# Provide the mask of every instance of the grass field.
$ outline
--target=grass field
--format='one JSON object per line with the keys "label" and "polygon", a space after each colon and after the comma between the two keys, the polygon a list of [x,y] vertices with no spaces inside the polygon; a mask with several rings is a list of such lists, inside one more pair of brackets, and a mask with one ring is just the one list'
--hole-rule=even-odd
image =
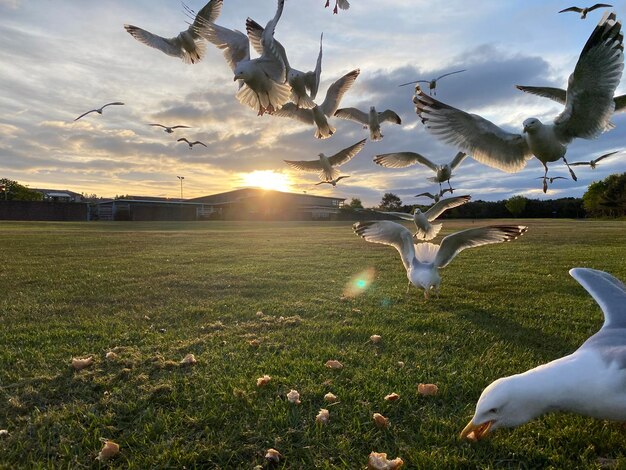
{"label": "grass field", "polygon": [[[442,273],[441,298],[425,301],[417,288],[406,294],[406,276],[394,248],[370,244],[354,235],[348,223],[6,223],[0,223],[0,428],[10,432],[0,439],[0,468],[86,468],[102,465],[94,460],[106,437],[120,444],[121,455],[102,466],[117,468],[249,468],[264,464],[264,452],[272,446],[284,455],[280,468],[364,468],[371,450],[402,457],[408,468],[594,468],[602,457],[626,467],[626,434],[620,424],[563,414],[548,415],[514,430],[501,430],[477,445],[458,441],[458,433],[470,419],[481,390],[497,377],[520,372],[573,351],[602,325],[602,313],[588,294],[567,273],[575,266],[596,267],[626,280],[626,222],[529,220],[529,233],[512,243],[463,251]],[[372,266],[376,278],[360,297],[341,298],[350,277]],[[78,373],[70,367],[71,357],[94,355],[95,365]],[[434,397],[419,397],[415,387],[421,382],[438,384],[441,393]],[[443,233],[490,222],[447,221]],[[392,420],[389,429],[378,430],[371,421],[375,411]],[[322,427],[314,422],[321,407],[330,409],[330,423]],[[301,393],[301,406],[289,404],[285,395],[292,387]],[[187,353],[194,353],[199,363],[190,368],[177,365]],[[338,359],[346,366],[338,372],[323,366],[328,359]],[[339,396],[340,403],[329,406],[322,399],[327,391]],[[256,378],[268,373],[273,379],[266,387],[256,388]],[[384,402],[383,397],[394,391],[402,396],[396,403]],[[368,341],[372,333],[383,336],[378,346]],[[108,362],[104,353],[114,349],[119,358]]]}

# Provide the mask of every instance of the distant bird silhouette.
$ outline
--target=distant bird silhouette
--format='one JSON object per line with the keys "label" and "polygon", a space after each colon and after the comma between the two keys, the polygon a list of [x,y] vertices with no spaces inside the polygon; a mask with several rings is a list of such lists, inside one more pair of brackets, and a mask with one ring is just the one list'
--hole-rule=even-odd
{"label": "distant bird silhouette", "polygon": [[351,177],[346,175],[347,176],[340,176],[335,179],[327,181],[322,181],[318,183],[314,184],[317,185],[326,184],[330,184],[334,187],[336,187],[337,183],[342,179]]}
{"label": "distant bird silhouette", "polygon": [[153,124],[148,124],[151,126],[156,126],[164,128],[164,132],[168,133],[170,134],[174,132],[174,129],[181,128],[191,128],[188,126],[182,125],[170,126],[166,126],[161,124],[155,123]]}
{"label": "distant bird silhouette", "polygon": [[436,173],[436,177],[428,178],[428,180],[439,184],[440,188],[440,196],[443,194],[441,184],[448,181],[450,193],[454,193],[449,181],[452,176],[452,171],[468,156],[463,152],[458,152],[454,159],[450,163],[442,165],[437,165],[425,157],[417,153],[411,152],[397,152],[393,153],[377,155],[374,159],[375,163],[387,168],[404,168],[419,163],[428,167]]}
{"label": "distant bird silhouette", "polygon": [[443,189],[438,193],[433,195],[432,193],[428,192],[420,193],[413,197],[428,197],[434,201],[435,203],[440,201],[441,197],[447,192],[451,192],[452,194],[452,190],[448,188],[444,189]]}
{"label": "distant bird silhouette", "polygon": [[293,161],[283,160],[290,166],[295,169],[307,172],[318,172],[321,181],[330,182],[335,179],[338,179],[338,175],[339,171],[336,167],[348,162],[362,150],[365,145],[367,139],[364,139],[349,147],[344,149],[332,156],[328,157],[320,152],[318,160],[306,161]]}
{"label": "distant bird silhouette", "polygon": [[401,124],[401,118],[393,111],[389,109],[382,112],[377,112],[375,107],[371,106],[368,114],[356,108],[346,108],[338,109],[334,114],[334,116],[344,119],[353,121],[362,124],[365,128],[369,128],[371,141],[380,141],[383,137],[380,127],[381,123],[386,122],[390,122],[396,124]]}
{"label": "distant bird silhouette", "polygon": [[465,69],[460,70],[444,74],[436,78],[429,80],[420,80],[409,82],[399,85],[400,87],[412,84],[421,83],[428,83],[429,87],[429,93],[436,96],[436,90],[437,82],[441,79],[447,76],[460,73],[466,71]]}
{"label": "distant bird silhouette", "polygon": [[101,115],[102,115],[103,111],[104,108],[108,106],[115,105],[124,105],[124,103],[122,102],[112,102],[104,105],[100,108],[91,110],[82,114],[75,119],[74,121],[76,121],[89,114],[95,112]]}
{"label": "distant bird silhouette", "polygon": [[[348,0],[335,0],[335,6],[332,13],[337,14],[338,12],[338,8],[342,9],[343,10],[348,10],[350,6],[350,4]],[[325,8],[328,8],[330,4],[330,0],[326,0]]]}
{"label": "distant bird silhouette", "polygon": [[548,184],[553,184],[554,180],[561,179],[567,179],[567,178],[560,176],[556,176],[558,177],[538,177],[535,179],[543,179],[543,192],[545,193],[547,192]]}
{"label": "distant bird silhouette", "polygon": [[557,13],[570,12],[574,12],[581,13],[581,19],[585,19],[588,13],[596,9],[601,8],[607,7],[611,7],[614,5],[598,3],[590,7],[586,7],[582,8],[574,6],[564,9]]}
{"label": "distant bird silhouette", "polygon": [[[170,56],[181,58],[186,64],[194,64],[198,62],[203,58],[206,47],[204,41],[197,32],[198,28],[208,23],[212,23],[220,16],[223,0],[210,0],[195,16],[194,21],[187,29],[179,33],[176,37],[170,38],[166,38],[156,35],[138,27],[131,25],[125,24],[124,27],[134,38],[148,46],[155,48]],[[183,4],[188,14],[194,15],[192,10]]]}
{"label": "distant bird silhouette", "polygon": [[207,147],[207,145],[200,141],[197,141],[191,142],[187,139],[185,138],[181,138],[176,141],[178,142],[186,142],[188,145],[190,149],[192,149],[194,145],[201,145],[205,147]]}
{"label": "distant bird silhouette", "polygon": [[621,151],[615,151],[608,153],[601,156],[597,158],[587,162],[575,162],[569,164],[572,166],[578,166],[587,165],[591,167],[591,169],[595,169],[598,162],[620,152]]}

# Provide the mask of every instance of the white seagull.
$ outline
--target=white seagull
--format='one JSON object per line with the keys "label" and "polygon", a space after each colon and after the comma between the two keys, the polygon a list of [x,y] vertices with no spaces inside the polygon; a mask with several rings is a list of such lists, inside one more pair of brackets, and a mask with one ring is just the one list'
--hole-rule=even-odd
{"label": "white seagull", "polygon": [[[287,81],[291,88],[291,100],[298,108],[311,109],[316,106],[314,100],[317,94],[319,87],[321,75],[321,69],[323,49],[322,46],[323,32],[320,38],[320,47],[315,70],[307,72],[300,71],[291,67],[285,49],[280,42],[274,39],[277,49],[284,63],[287,70]],[[252,19],[248,18],[246,22],[246,30],[251,43],[253,47],[259,54],[263,54],[262,37],[264,28]]]}
{"label": "white seagull", "polygon": [[[343,10],[348,10],[350,6],[350,4],[348,0],[335,0],[335,6],[332,13],[337,14],[338,12],[338,8],[342,9]],[[326,0],[325,7],[328,8],[330,4],[330,0]]]}
{"label": "white seagull", "polygon": [[174,129],[183,128],[191,128],[188,126],[183,125],[167,126],[157,123],[153,123],[148,125],[152,126],[164,128],[164,132],[170,134],[174,132]]}
{"label": "white seagull", "polygon": [[353,225],[354,232],[369,242],[378,243],[393,246],[399,252],[409,280],[408,286],[413,285],[424,290],[424,295],[427,299],[432,288],[438,296],[441,280],[438,270],[447,266],[458,253],[467,248],[514,240],[526,232],[527,227],[514,225],[490,226],[465,230],[454,233],[443,238],[440,245],[425,243],[414,244],[411,232],[405,226],[389,221],[378,221],[376,222],[359,222]]}
{"label": "white seagull", "polygon": [[615,106],[613,95],[620,81],[624,64],[621,23],[616,20],[615,14],[607,12],[592,33],[581,53],[574,71],[569,79],[565,109],[551,124],[545,125],[536,118],[525,119],[523,134],[510,133],[478,115],[470,114],[442,103],[426,95],[417,86],[414,101],[417,113],[431,133],[443,141],[455,145],[480,162],[507,172],[516,172],[521,170],[533,155],[544,164],[546,177],[548,169],[547,163],[563,159],[575,181],[576,177],[565,159],[568,144],[575,138],[593,139],[607,128]]}
{"label": "white seagull", "polygon": [[[212,23],[219,17],[224,0],[210,0],[195,16],[194,22],[185,30],[179,33],[176,37],[170,38],[165,38],[154,34],[133,25],[125,24],[124,27],[135,39],[149,46],[157,49],[168,55],[181,58],[185,64],[194,64],[200,61],[203,57],[205,52],[206,46],[203,40],[197,32],[197,28],[208,22]],[[193,14],[192,10],[185,6],[189,14]]]}
{"label": "white seagull", "polygon": [[467,156],[464,152],[458,152],[451,162],[443,165],[439,165],[434,163],[427,158],[418,153],[412,152],[396,152],[386,154],[376,155],[373,161],[379,165],[388,168],[404,168],[419,163],[431,169],[436,173],[435,177],[428,178],[429,181],[439,183],[440,191],[440,197],[443,193],[441,186],[443,182],[448,182],[450,192],[454,193],[449,180],[453,176],[452,171],[458,167]]}
{"label": "white seagull", "polygon": [[177,139],[177,142],[186,142],[188,145],[190,150],[191,149],[192,149],[194,145],[201,145],[205,147],[207,147],[208,146],[204,143],[200,141],[197,141],[191,142],[186,138],[182,137],[184,138]]}
{"label": "white seagull", "polygon": [[375,211],[381,213],[395,216],[401,219],[414,222],[417,230],[413,237],[421,241],[426,241],[435,238],[442,228],[442,224],[430,224],[434,221],[444,212],[449,209],[465,204],[471,200],[471,196],[465,195],[444,199],[437,202],[430,207],[427,211],[423,212],[418,208],[415,208],[413,215],[401,212],[389,212]]}
{"label": "white seagull", "polygon": [[336,132],[336,128],[328,122],[328,118],[334,115],[344,94],[346,93],[360,74],[360,69],[355,69],[342,77],[336,81],[328,88],[324,102],[311,109],[303,109],[299,108],[293,103],[287,103],[279,110],[275,112],[275,116],[292,118],[308,124],[312,124],[316,126],[315,138],[324,139],[331,137]]}
{"label": "white seagull", "polygon": [[366,129],[369,128],[371,141],[380,141],[384,137],[381,132],[380,124],[384,122],[390,122],[396,124],[401,124],[401,118],[392,110],[388,109],[382,112],[377,112],[374,106],[371,106],[368,114],[356,108],[346,108],[338,109],[334,114],[334,116],[344,119],[353,121],[362,124]]}
{"label": "white seagull", "polygon": [[585,19],[588,13],[594,10],[600,8],[611,7],[614,5],[609,4],[597,3],[590,7],[585,7],[581,8],[576,6],[569,7],[558,12],[558,13],[569,12],[574,12],[581,13],[581,19]]}
{"label": "white seagull", "polygon": [[320,180],[327,182],[338,179],[339,171],[336,167],[340,166],[348,162],[360,152],[365,145],[367,139],[364,139],[349,147],[344,149],[332,156],[328,157],[320,152],[318,160],[306,161],[295,161],[283,160],[293,168],[302,171],[319,173]]}
{"label": "white seagull", "polygon": [[620,151],[614,151],[609,153],[608,153],[590,161],[584,162],[574,162],[569,164],[572,166],[590,166],[592,170],[596,168],[598,162],[607,158],[617,153],[622,152]]}
{"label": "white seagull", "polygon": [[626,301],[626,286],[616,278],[602,271],[584,268],[574,268],[569,272],[595,300],[604,313],[604,322],[600,330],[584,342],[574,353],[522,373],[496,380],[483,391],[477,403],[473,418],[460,434],[461,439],[479,440],[498,428],[519,426],[545,413],[552,411],[568,411],[604,420],[626,421]]}
{"label": "white seagull", "polygon": [[340,176],[332,180],[326,181],[322,181],[314,184],[316,185],[329,184],[335,187],[340,180],[345,178],[349,178],[351,176],[346,175],[344,176]]}
{"label": "white seagull", "polygon": [[399,85],[400,87],[412,84],[423,83],[427,83],[429,87],[429,93],[436,96],[436,90],[437,82],[441,79],[450,75],[461,73],[466,71],[465,69],[451,72],[442,75],[436,78],[429,80],[418,80],[409,82]]}
{"label": "white seagull", "polygon": [[243,104],[257,110],[259,117],[266,113],[272,114],[288,102],[291,95],[290,87],[286,80],[286,66],[280,54],[279,48],[273,36],[277,24],[282,14],[285,0],[278,0],[275,16],[267,24],[262,35],[261,42],[263,52],[261,57],[250,60],[250,44],[247,36],[239,31],[226,28],[213,23],[205,22],[198,29],[199,34],[220,49],[224,50],[224,57],[234,73],[234,81],[240,80],[240,88],[236,95],[237,99]]}
{"label": "white seagull", "polygon": [[107,107],[107,106],[118,105],[124,105],[124,103],[122,102],[112,102],[104,105],[101,108],[93,109],[78,116],[74,121],[76,121],[89,114],[95,112],[99,114],[100,115],[102,115],[103,111],[103,109]]}

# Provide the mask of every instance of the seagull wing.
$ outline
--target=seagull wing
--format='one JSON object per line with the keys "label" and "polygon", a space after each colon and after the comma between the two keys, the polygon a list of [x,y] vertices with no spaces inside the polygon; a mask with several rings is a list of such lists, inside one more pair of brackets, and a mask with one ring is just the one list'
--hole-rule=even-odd
{"label": "seagull wing", "polygon": [[218,18],[220,16],[223,4],[223,0],[210,0],[198,13],[195,18],[194,23],[190,27],[190,32],[197,32],[197,29],[207,23],[214,23]]}
{"label": "seagull wing", "polygon": [[552,87],[542,87],[526,86],[516,85],[516,88],[526,93],[528,93],[543,97],[548,98],[561,104],[565,105],[566,101],[566,90],[561,89]]}
{"label": "seagull wing", "polygon": [[554,120],[555,126],[555,133],[561,142],[568,143],[575,137],[588,138],[593,138],[606,129],[615,108],[614,93],[620,81],[624,64],[623,49],[623,37],[620,31],[621,23],[615,20],[615,14],[607,12],[592,33],[581,53],[574,71],[569,77],[565,110]]}
{"label": "seagull wing", "polygon": [[414,152],[396,152],[394,153],[382,154],[378,155],[374,158],[374,162],[377,164],[387,168],[404,168],[419,163],[428,167],[435,172],[438,171],[438,166],[422,155]]}
{"label": "seagull wing", "polygon": [[323,32],[320,38],[320,47],[315,69],[313,72],[310,72],[305,75],[305,85],[309,90],[310,96],[313,101],[316,97],[321,79],[321,70],[323,50],[322,48]]}
{"label": "seagull wing", "polygon": [[509,225],[504,225],[500,226],[490,226],[465,230],[446,236],[442,241],[438,252],[434,262],[435,266],[443,268],[449,264],[456,255],[466,248],[476,247],[488,244],[499,243],[514,240],[526,232],[527,227],[523,226]]}
{"label": "seagull wing", "polygon": [[319,160],[305,161],[293,161],[285,160],[283,161],[293,168],[301,171],[310,172],[314,172],[318,173],[324,170]]}
{"label": "seagull wing", "polygon": [[389,215],[408,221],[414,221],[414,215],[407,213],[400,212],[386,211],[373,211],[382,214]]}
{"label": "seagull wing", "polygon": [[598,3],[588,8],[589,13],[590,12],[596,9],[606,7],[611,7],[614,5],[608,4]]}
{"label": "seagull wing", "polygon": [[309,124],[315,124],[313,111],[309,109],[298,108],[296,104],[292,103],[286,103],[279,109],[274,112],[274,116],[282,117],[286,117],[298,120],[304,123]]}
{"label": "seagull wing", "polygon": [[328,158],[329,162],[333,167],[341,165],[348,162],[362,150],[365,145],[367,139],[364,139],[349,147],[342,150],[336,154]]}
{"label": "seagull wing", "polygon": [[184,128],[190,128],[189,126],[183,125],[177,125],[175,126],[171,126],[171,129]]}
{"label": "seagull wing", "polygon": [[259,55],[263,55],[263,47],[261,41],[262,36],[264,29],[260,24],[250,18],[246,19],[246,31],[250,42],[253,48]]}
{"label": "seagull wing", "polygon": [[614,98],[615,106],[615,112],[623,112],[626,108],[626,95],[621,95]]}
{"label": "seagull wing", "polygon": [[361,70],[355,69],[334,82],[329,88],[324,101],[321,106],[322,110],[326,116],[330,117],[333,116],[336,111],[343,96],[353,84],[359,75]]}
{"label": "seagull wing", "polygon": [[192,144],[187,140],[189,139],[182,137],[184,138],[181,138],[177,139],[177,142],[186,142],[188,144]]}
{"label": "seagull wing", "polygon": [[583,11],[582,9],[578,7],[573,6],[568,8],[567,8],[560,11],[557,13],[570,12],[577,12],[579,13]]}
{"label": "seagull wing", "polygon": [[411,232],[405,227],[397,223],[389,221],[378,221],[374,222],[359,222],[353,225],[354,232],[369,242],[378,243],[393,246],[400,254],[404,266],[407,271],[415,259],[415,249]]}
{"label": "seagull wing", "polygon": [[465,195],[466,196],[461,196],[443,199],[436,203],[427,210],[424,215],[425,215],[429,222],[431,222],[438,218],[443,212],[449,209],[465,204],[471,200],[471,196]]}
{"label": "seagull wing", "polygon": [[208,146],[204,143],[200,141],[194,141],[193,143],[192,141],[192,145],[196,145],[197,144],[207,147]]}
{"label": "seagull wing", "polygon": [[601,308],[603,312],[605,320],[601,330],[616,328],[622,329],[626,329],[626,287],[621,281],[605,272],[586,268],[574,268],[568,272],[593,298]]}
{"label": "seagull wing", "polygon": [[161,124],[155,123],[151,124],[148,125],[152,126],[156,126],[164,128],[168,128],[167,127]]}
{"label": "seagull wing", "polygon": [[93,113],[91,112],[95,112],[98,111],[94,109],[84,113],[77,117],[74,121],[76,121],[80,119],[88,114]]}
{"label": "seagull wing", "polygon": [[226,28],[213,23],[207,23],[197,30],[199,34],[208,41],[223,51],[224,58],[233,72],[239,62],[250,59],[250,53],[248,37],[239,31]]}
{"label": "seagull wing", "polygon": [[337,110],[333,115],[337,117],[346,120],[350,120],[361,124],[368,125],[369,121],[369,115],[366,113],[355,108],[351,107],[352,108],[342,108]]}
{"label": "seagull wing", "polygon": [[275,15],[267,24],[261,36],[261,43],[263,50],[259,63],[264,73],[277,83],[284,83],[287,79],[287,71],[288,65],[286,53],[284,48],[274,37],[276,27],[282,15],[285,0],[278,0],[277,5],[277,9]]}
{"label": "seagull wing", "polygon": [[451,171],[452,170],[453,170],[460,165],[460,164],[467,156],[468,155],[463,152],[458,152],[450,164]]}
{"label": "seagull wing", "polygon": [[417,87],[414,100],[416,111],[430,132],[443,141],[461,148],[466,151],[475,159],[489,166],[508,172],[516,172],[525,167],[527,161],[532,157],[532,153],[522,135],[507,132],[486,119],[474,114],[470,114],[440,102],[425,94]]}
{"label": "seagull wing", "polygon": [[621,151],[614,151],[609,153],[608,153],[601,156],[596,159],[595,158],[595,163],[596,163],[613,155]]}
{"label": "seagull wing", "polygon": [[[568,164],[570,165],[568,166],[581,166],[585,165],[589,166],[590,164],[590,162],[573,162]],[[538,178],[542,178],[544,177],[540,177]]]}
{"label": "seagull wing", "polygon": [[178,37],[170,38],[164,38],[148,31],[133,25],[125,24],[124,27],[128,33],[132,35],[137,40],[145,44],[146,45],[157,49],[168,55],[176,57],[182,57],[183,53],[180,41]]}
{"label": "seagull wing", "polygon": [[124,105],[124,103],[122,102],[111,102],[104,105],[103,105],[101,109],[103,109],[108,106],[117,105]]}
{"label": "seagull wing", "polygon": [[394,123],[400,125],[401,123],[401,118],[392,110],[388,109],[380,113],[378,113],[378,118],[380,123],[385,122],[389,122]]}
{"label": "seagull wing", "polygon": [[435,199],[435,196],[432,194],[428,192],[423,192],[425,193],[421,193],[413,197],[421,197],[423,196],[428,197],[432,199]]}
{"label": "seagull wing", "polygon": [[435,79],[435,81],[437,81],[441,79],[450,75],[460,73],[466,71],[465,69],[461,70],[460,70],[447,73],[440,76]]}

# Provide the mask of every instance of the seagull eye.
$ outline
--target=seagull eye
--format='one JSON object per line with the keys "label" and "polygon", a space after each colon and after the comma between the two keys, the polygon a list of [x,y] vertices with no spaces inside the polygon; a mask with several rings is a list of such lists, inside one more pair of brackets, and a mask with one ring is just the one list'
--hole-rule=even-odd
{"label": "seagull eye", "polygon": [[497,408],[493,408],[489,410],[488,413],[492,414],[496,414],[498,410]]}

